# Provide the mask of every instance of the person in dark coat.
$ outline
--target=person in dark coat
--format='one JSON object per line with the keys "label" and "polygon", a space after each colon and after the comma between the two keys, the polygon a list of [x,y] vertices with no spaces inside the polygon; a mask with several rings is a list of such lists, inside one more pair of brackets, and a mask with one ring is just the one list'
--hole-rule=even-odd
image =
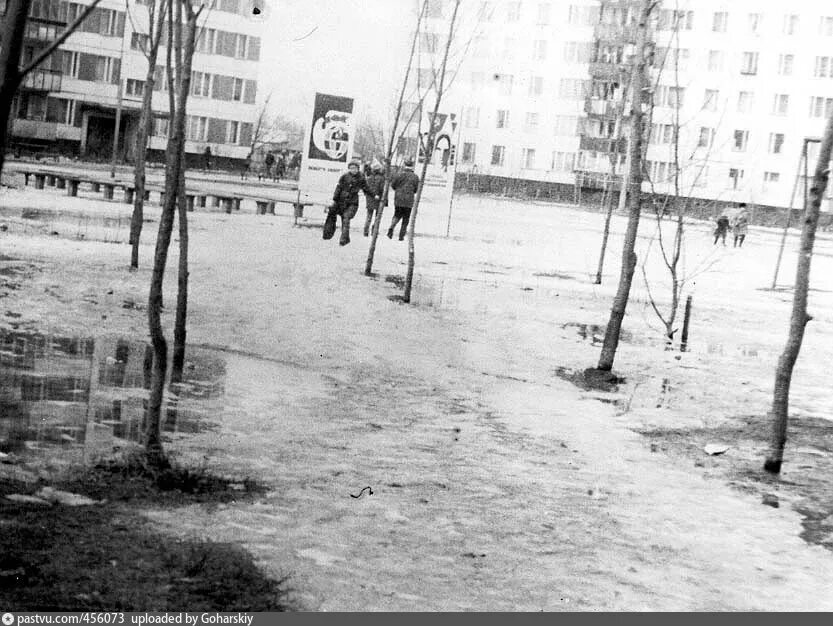
{"label": "person in dark coat", "polygon": [[359,164],[354,161],[349,164],[347,173],[343,174],[340,178],[335,189],[333,197],[333,203],[328,212],[328,218],[334,221],[337,214],[341,216],[342,229],[339,243],[343,246],[350,243],[349,229],[351,219],[357,214],[359,203],[359,190],[369,194],[366,178],[359,172]]}
{"label": "person in dark coat", "polygon": [[286,171],[286,161],[283,154],[279,154],[276,159],[275,164],[275,180],[279,180],[285,177]]}
{"label": "person in dark coat", "polygon": [[272,175],[272,168],[274,164],[275,160],[274,154],[270,150],[265,156],[264,160],[265,172],[265,176],[268,180]]}
{"label": "person in dark coat", "polygon": [[399,240],[403,241],[406,234],[415,197],[419,188],[420,180],[414,171],[414,163],[412,159],[406,159],[403,170],[396,174],[391,182],[391,188],[395,189],[394,204],[395,210],[391,225],[387,233],[387,238],[392,239],[394,230],[398,222],[402,220],[399,236]]}
{"label": "person in dark coat", "polygon": [[370,169],[370,174],[366,177],[368,190],[366,193],[366,202],[367,216],[364,228],[364,237],[369,236],[371,226],[374,216],[380,205],[382,195],[384,191],[385,178],[384,169],[381,163],[374,159]]}
{"label": "person in dark coat", "polygon": [[723,245],[726,246],[726,237],[730,224],[729,218],[725,214],[721,214],[719,218],[716,221],[716,228],[714,232],[714,245],[717,245],[718,240],[722,240]]}
{"label": "person in dark coat", "polygon": [[206,147],[203,153],[204,168],[206,171],[210,171],[211,167],[212,156],[212,152],[210,146],[206,146]]}

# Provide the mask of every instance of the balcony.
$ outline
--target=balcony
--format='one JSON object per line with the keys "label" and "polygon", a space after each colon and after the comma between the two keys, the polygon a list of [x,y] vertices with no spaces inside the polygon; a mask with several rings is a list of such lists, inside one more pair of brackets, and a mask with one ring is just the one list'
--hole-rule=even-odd
{"label": "balcony", "polygon": [[605,138],[582,135],[580,138],[580,150],[587,151],[592,151],[606,153],[624,153],[626,148],[626,142],[623,138],[618,140],[611,138]]}
{"label": "balcony", "polygon": [[62,83],[62,72],[56,70],[42,69],[35,69],[24,77],[22,84],[20,86],[20,90],[34,92],[56,92],[61,91]]}
{"label": "balcony", "polygon": [[597,40],[617,44],[635,43],[637,35],[637,26],[634,25],[624,26],[620,24],[608,24],[600,23],[595,26],[594,35]]}
{"label": "balcony", "polygon": [[584,110],[588,115],[605,119],[615,119],[620,113],[622,106],[621,102],[609,100],[604,100],[597,98],[587,98],[585,102]]}
{"label": "balcony", "polygon": [[629,66],[610,63],[598,62],[593,62],[589,64],[589,75],[593,78],[612,81],[621,81],[625,73],[629,71]]}

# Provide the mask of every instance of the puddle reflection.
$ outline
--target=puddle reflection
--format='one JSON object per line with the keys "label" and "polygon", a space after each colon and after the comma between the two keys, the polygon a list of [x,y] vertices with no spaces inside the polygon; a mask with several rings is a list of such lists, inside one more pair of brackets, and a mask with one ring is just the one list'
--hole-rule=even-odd
{"label": "puddle reflection", "polygon": [[[26,456],[45,456],[52,462],[69,463],[85,461],[141,441],[144,427],[153,352],[147,343],[123,339],[64,337],[38,333],[0,330],[0,451]],[[193,433],[212,427],[212,418],[221,408],[220,401],[225,391],[226,363],[214,352],[191,348],[188,352],[184,383],[169,385],[163,407],[163,429],[169,441],[175,433]]]}

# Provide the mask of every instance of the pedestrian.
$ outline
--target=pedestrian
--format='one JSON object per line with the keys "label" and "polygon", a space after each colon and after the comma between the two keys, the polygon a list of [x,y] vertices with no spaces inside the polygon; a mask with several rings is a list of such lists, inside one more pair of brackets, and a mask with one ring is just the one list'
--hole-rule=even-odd
{"label": "pedestrian", "polygon": [[245,158],[241,167],[241,180],[247,180],[248,176],[251,166],[251,153],[245,157]]}
{"label": "pedestrian", "polygon": [[265,156],[264,160],[265,172],[265,176],[267,180],[271,177],[273,164],[275,163],[275,156],[270,150]]}
{"label": "pedestrian", "polygon": [[745,203],[740,203],[738,207],[740,212],[735,216],[733,225],[734,243],[734,247],[742,247],[744,241],[748,231],[749,216]]}
{"label": "pedestrian", "polygon": [[714,245],[717,245],[718,240],[722,240],[722,244],[726,246],[726,237],[730,224],[729,218],[723,212],[716,221],[716,228],[714,232]]}
{"label": "pedestrian", "polygon": [[212,152],[210,146],[206,146],[203,155],[204,169],[209,172],[211,168]]}
{"label": "pedestrian", "polygon": [[395,227],[401,219],[402,221],[398,240],[403,241],[406,234],[415,197],[420,185],[419,177],[414,172],[414,163],[413,159],[407,159],[404,164],[404,168],[391,180],[391,188],[395,189],[394,204],[394,215],[390,227],[387,232],[387,238],[392,239]]}
{"label": "pedestrian", "polygon": [[329,209],[324,228],[324,239],[330,239],[334,234],[336,222],[336,216],[341,216],[341,235],[339,243],[342,247],[350,243],[349,229],[351,219],[357,214],[359,203],[359,190],[368,193],[367,181],[360,171],[359,162],[353,161],[348,165],[348,172],[340,177],[333,195],[333,203]]}
{"label": "pedestrian", "polygon": [[384,191],[385,178],[383,166],[375,157],[370,167],[370,174],[366,177],[368,190],[365,194],[366,198],[366,203],[367,215],[363,233],[366,238],[369,235],[372,222],[375,214],[379,209],[382,195]]}
{"label": "pedestrian", "polygon": [[275,180],[280,180],[285,176],[286,172],[286,161],[283,154],[279,153],[275,161]]}

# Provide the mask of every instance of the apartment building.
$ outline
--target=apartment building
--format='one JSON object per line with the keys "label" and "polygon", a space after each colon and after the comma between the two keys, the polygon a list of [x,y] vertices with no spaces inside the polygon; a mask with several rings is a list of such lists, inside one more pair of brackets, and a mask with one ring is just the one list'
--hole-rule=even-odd
{"label": "apartment building", "polygon": [[[19,90],[13,110],[12,146],[51,146],[65,153],[103,159],[111,158],[117,108],[121,108],[118,157],[131,161],[148,65],[145,49],[147,43],[149,14],[146,0],[102,0],[76,33],[72,34],[40,67],[26,77]],[[260,55],[262,22],[253,17],[250,0],[218,0],[199,20],[200,32],[193,64],[191,95],[188,104],[186,153],[200,154],[209,146],[215,158],[237,160],[247,157],[257,114],[257,78]],[[86,1],[33,0],[25,37],[22,63],[30,61],[78,16]],[[152,105],[154,118],[149,148],[157,157],[166,150],[169,112],[165,65],[166,47],[162,46],[157,61]]]}
{"label": "apartment building", "polygon": [[[649,27],[652,90],[646,95],[646,191],[671,192],[677,183],[683,196],[787,207],[796,181],[804,139],[820,137],[833,103],[833,6],[821,0],[797,0],[788,4],[750,0],[665,0],[654,13]],[[594,184],[592,174],[609,175],[614,161],[618,177],[623,170],[627,121],[628,72],[634,51],[636,14],[640,3],[633,0],[510,0],[485,2],[464,0],[465,19],[477,24],[444,109],[461,115],[458,171],[569,184]],[[426,37],[421,38],[420,70],[427,76],[436,65],[450,12],[449,1],[434,0],[428,13]],[[811,174],[818,145],[810,143]]]}

